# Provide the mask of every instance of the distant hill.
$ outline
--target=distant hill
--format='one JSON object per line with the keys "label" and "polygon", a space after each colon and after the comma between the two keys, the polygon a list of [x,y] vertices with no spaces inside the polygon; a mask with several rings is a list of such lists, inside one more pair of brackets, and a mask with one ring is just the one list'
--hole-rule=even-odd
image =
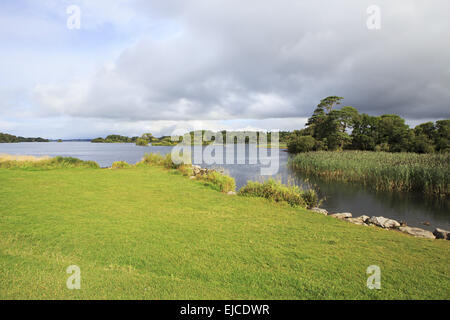
{"label": "distant hill", "polygon": [[28,142],[49,142],[49,140],[38,137],[39,138],[27,138],[19,136],[15,136],[10,134],[4,133],[0,133],[0,143],[9,143]]}

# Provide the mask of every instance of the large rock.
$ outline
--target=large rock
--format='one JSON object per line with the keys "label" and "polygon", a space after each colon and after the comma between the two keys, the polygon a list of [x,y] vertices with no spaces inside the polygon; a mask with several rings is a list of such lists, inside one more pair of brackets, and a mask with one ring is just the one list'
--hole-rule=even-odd
{"label": "large rock", "polygon": [[435,239],[435,237],[432,232],[419,228],[405,226],[403,227],[399,227],[399,230],[405,233],[412,235],[416,237],[432,239]]}
{"label": "large rock", "polygon": [[197,165],[193,165],[192,168],[194,176],[206,176],[210,173],[216,171],[212,169],[202,168],[201,167]]}
{"label": "large rock", "polygon": [[358,219],[365,223],[370,219],[370,217],[366,215],[363,215],[356,218],[357,219]]}
{"label": "large rock", "polygon": [[358,218],[346,218],[345,221],[351,222],[351,223],[359,225],[366,225],[366,224],[362,218],[360,217],[356,217]]}
{"label": "large rock", "polygon": [[367,220],[367,223],[369,223],[380,227],[389,229],[392,228],[398,228],[400,227],[400,223],[395,220],[391,219],[385,218],[381,216],[380,217],[372,216],[371,218]]}
{"label": "large rock", "polygon": [[336,214],[332,214],[329,216],[340,219],[345,219],[353,217],[351,213],[334,213]]}
{"label": "large rock", "polygon": [[315,207],[311,209],[311,211],[325,215],[328,215],[328,211],[327,210],[316,207]]}
{"label": "large rock", "polygon": [[197,165],[193,165],[192,168],[194,176],[199,174],[201,170],[201,167]]}
{"label": "large rock", "polygon": [[436,239],[443,239],[450,240],[450,231],[445,230],[438,228],[436,228],[433,233],[435,235]]}

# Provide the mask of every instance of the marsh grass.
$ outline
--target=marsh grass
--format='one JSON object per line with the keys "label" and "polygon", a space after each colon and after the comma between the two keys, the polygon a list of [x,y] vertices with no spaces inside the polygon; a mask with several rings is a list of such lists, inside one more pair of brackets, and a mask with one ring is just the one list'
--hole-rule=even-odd
{"label": "marsh grass", "polygon": [[142,165],[151,165],[162,166],[168,169],[177,169],[180,165],[176,164],[172,161],[171,154],[169,153],[164,156],[158,153],[147,153],[140,162],[136,164],[137,166]]}
{"label": "marsh grass", "polygon": [[71,168],[101,168],[96,162],[92,161],[84,161],[76,158],[70,157],[60,157],[60,156],[52,158],[46,157],[20,156],[4,155],[0,155],[0,168],[5,168],[12,169],[16,168],[25,169],[48,169]]}
{"label": "marsh grass", "polygon": [[278,202],[285,202],[294,207],[310,208],[318,205],[318,197],[316,192],[312,189],[304,190],[298,186],[294,185],[284,185],[280,182],[273,179],[269,179],[263,182],[259,182],[249,181],[246,186],[242,187],[238,194],[242,196],[259,197],[265,198],[271,201]]}
{"label": "marsh grass", "polygon": [[321,177],[330,180],[361,183],[377,190],[390,191],[414,191],[436,196],[445,197],[450,194],[449,184],[450,180],[450,157],[448,153],[442,154],[391,153],[383,152],[355,151],[333,152],[319,151],[298,154],[289,161],[289,165],[296,171],[309,175]]}

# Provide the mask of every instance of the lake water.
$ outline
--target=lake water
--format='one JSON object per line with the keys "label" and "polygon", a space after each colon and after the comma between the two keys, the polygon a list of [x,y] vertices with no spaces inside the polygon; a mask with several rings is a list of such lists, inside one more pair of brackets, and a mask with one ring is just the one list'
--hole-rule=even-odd
{"label": "lake water", "polygon": [[[440,200],[423,196],[423,194],[379,192],[365,188],[359,185],[336,182],[328,182],[318,179],[313,179],[296,174],[290,170],[287,165],[289,153],[279,150],[279,171],[272,177],[280,180],[284,183],[294,183],[299,185],[306,186],[305,181],[309,180],[309,184],[313,186],[324,200],[321,206],[331,212],[351,212],[355,217],[362,214],[382,216],[405,221],[411,226],[415,226],[430,230],[439,227],[445,229],[450,229],[450,203],[448,199]],[[138,163],[145,153],[158,153],[165,154],[171,152],[172,147],[142,147],[131,144],[120,143],[108,144],[102,144],[86,142],[51,142],[49,143],[20,143],[8,144],[0,143],[0,153],[20,155],[45,156],[70,156],[85,160],[93,160],[103,167],[108,167],[115,161],[123,160],[131,164]],[[202,165],[206,167],[220,168],[235,179],[238,188],[242,187],[248,180],[261,181],[267,178],[260,175],[261,164],[249,164],[248,153],[247,151],[244,159],[239,159],[246,162],[246,164],[240,164],[213,166]],[[429,222],[431,226],[425,226],[422,222]],[[270,150],[261,149],[262,152],[270,152]]]}

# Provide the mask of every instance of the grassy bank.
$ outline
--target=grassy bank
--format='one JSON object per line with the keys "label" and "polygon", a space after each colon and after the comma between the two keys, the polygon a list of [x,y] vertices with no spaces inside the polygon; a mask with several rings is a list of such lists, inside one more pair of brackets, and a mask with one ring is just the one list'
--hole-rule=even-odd
{"label": "grassy bank", "polygon": [[[154,166],[121,167],[121,170],[84,168],[24,169],[0,169],[0,299],[34,298],[51,299],[251,299],[310,299],[449,298],[449,243],[445,241],[419,239],[395,232],[354,225],[297,208],[259,198],[232,196],[216,191],[210,186],[186,178],[178,171]],[[366,267],[377,264],[382,269],[382,290],[369,290],[366,286]],[[77,264],[81,270],[81,290],[67,290],[66,267]]]}
{"label": "grassy bank", "polygon": [[44,156],[44,157],[23,156],[3,155],[0,154],[0,168],[14,169],[37,170],[46,170],[60,168],[91,168],[95,169],[100,168],[96,162],[92,161],[84,161],[76,158],[68,157],[60,157],[60,156],[52,158]]}
{"label": "grassy bank", "polygon": [[358,182],[378,190],[395,191],[415,191],[444,197],[450,195],[450,154],[426,154],[404,153],[369,152],[361,151],[327,152],[317,152],[300,153],[290,160],[290,165],[299,172],[332,180],[348,182]]}

